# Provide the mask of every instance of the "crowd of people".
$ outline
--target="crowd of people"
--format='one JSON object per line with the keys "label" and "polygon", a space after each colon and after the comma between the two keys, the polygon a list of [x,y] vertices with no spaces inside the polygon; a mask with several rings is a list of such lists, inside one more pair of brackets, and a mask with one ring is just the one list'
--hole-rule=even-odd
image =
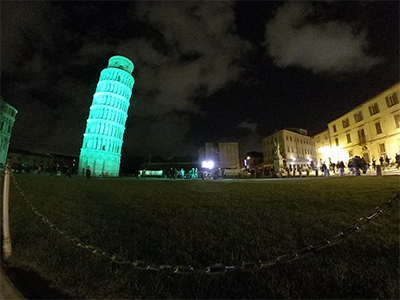
{"label": "crowd of people", "polygon": [[[398,170],[400,167],[400,155],[396,153],[393,160],[387,156],[385,157],[381,156],[379,159],[379,165],[373,157],[372,164],[368,163],[365,158],[357,155],[352,158],[348,159],[347,165],[342,161],[338,161],[337,163],[333,163],[329,158],[329,164],[327,165],[324,161],[320,160],[320,170],[324,176],[329,176],[330,173],[334,173],[338,172],[339,177],[345,175],[345,170],[347,167],[348,174],[352,174],[358,176],[362,174],[366,174],[368,170],[372,168],[375,171],[379,174],[383,170],[388,167],[396,167]],[[318,169],[314,169],[316,170],[316,176],[318,176]]]}
{"label": "crowd of people", "polygon": [[[339,177],[345,175],[345,170],[347,167],[348,173],[358,176],[367,173],[368,169],[372,168],[378,174],[387,167],[395,167],[400,170],[400,155],[396,153],[394,159],[390,159],[388,156],[379,158],[379,165],[373,157],[371,164],[366,161],[364,157],[356,156],[348,160],[347,165],[342,161],[337,161],[337,163],[333,163],[330,158],[328,164],[321,159],[320,163],[317,167],[312,163],[307,166],[296,166],[290,165],[282,168],[280,174],[276,173],[273,167],[268,167],[263,170],[262,176],[255,172],[251,175],[257,175],[257,177],[278,177],[287,174],[288,177],[300,175],[298,177],[309,176],[310,172],[314,171],[316,176],[322,176],[329,177],[331,173],[338,173]],[[171,167],[167,174],[170,180],[183,179],[211,179],[219,177],[224,177],[224,172],[221,173],[219,170],[206,170],[202,171],[197,168],[193,168],[186,173],[182,168],[179,172],[176,168]],[[87,178],[91,178],[92,171],[89,165],[82,172]],[[71,177],[72,172],[68,167],[64,171],[67,176]],[[38,172],[43,171],[39,166]],[[52,173],[51,170],[45,170]],[[55,168],[54,171],[58,171]]]}
{"label": "crowd of people", "polygon": [[[281,175],[291,177],[300,176],[298,177],[309,176],[313,171],[315,176],[322,176],[329,177],[332,173],[340,176],[344,176],[347,169],[347,174],[357,175],[366,174],[369,169],[373,170],[379,174],[387,168],[390,167],[395,167],[400,170],[400,155],[396,153],[393,159],[381,156],[378,164],[374,158],[371,164],[366,161],[364,157],[356,156],[349,159],[346,163],[342,161],[332,162],[329,158],[329,162],[324,161],[321,159],[317,167],[311,161],[311,164],[306,166],[292,165],[286,166],[281,168]],[[275,173],[273,167],[264,168],[263,174],[267,176],[277,177],[280,175]]]}
{"label": "crowd of people", "polygon": [[180,172],[175,168],[171,167],[168,173],[168,178],[171,180],[176,180],[177,178],[182,179],[210,179],[214,178],[219,177],[219,170],[210,171],[205,169],[203,170],[197,168],[193,168],[191,169],[187,172],[181,168]]}

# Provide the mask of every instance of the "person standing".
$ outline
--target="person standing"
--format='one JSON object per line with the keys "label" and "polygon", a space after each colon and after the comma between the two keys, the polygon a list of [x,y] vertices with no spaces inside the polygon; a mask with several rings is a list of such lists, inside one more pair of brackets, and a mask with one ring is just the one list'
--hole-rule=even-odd
{"label": "person standing", "polygon": [[382,166],[384,165],[384,159],[382,155],[379,159],[381,167]]}
{"label": "person standing", "polygon": [[400,167],[400,155],[396,153],[395,155],[395,159],[396,167],[398,170]]}
{"label": "person standing", "polygon": [[359,156],[355,156],[353,159],[353,165],[355,169],[355,174],[356,176],[360,176],[361,175],[360,171],[360,167],[362,169],[361,165],[362,161],[360,157]]}
{"label": "person standing", "polygon": [[385,161],[387,165],[388,168],[390,164],[390,160],[391,160],[388,156],[386,156]]}
{"label": "person standing", "polygon": [[344,172],[344,170],[345,166],[343,161],[340,161],[338,164],[339,172],[339,176],[343,176]]}
{"label": "person standing", "polygon": [[91,169],[89,165],[86,167],[86,176],[89,180],[91,177]]}

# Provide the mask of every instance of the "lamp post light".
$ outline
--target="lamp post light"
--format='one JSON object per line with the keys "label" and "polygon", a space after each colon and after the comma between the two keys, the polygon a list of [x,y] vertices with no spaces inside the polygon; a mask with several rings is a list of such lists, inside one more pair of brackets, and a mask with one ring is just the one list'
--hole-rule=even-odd
{"label": "lamp post light", "polygon": [[203,161],[202,164],[202,168],[207,169],[209,170],[205,172],[207,173],[206,174],[205,179],[210,178],[208,179],[212,179],[211,173],[213,168],[214,168],[214,162],[212,161]]}

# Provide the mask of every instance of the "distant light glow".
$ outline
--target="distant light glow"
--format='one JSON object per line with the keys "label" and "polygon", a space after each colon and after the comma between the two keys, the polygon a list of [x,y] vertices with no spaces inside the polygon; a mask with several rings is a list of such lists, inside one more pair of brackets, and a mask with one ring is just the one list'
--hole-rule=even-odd
{"label": "distant light glow", "polygon": [[162,176],[163,174],[163,170],[146,170],[144,171],[145,175],[146,176]]}
{"label": "distant light glow", "polygon": [[332,161],[347,161],[349,158],[347,151],[340,146],[339,147],[334,145],[335,146],[326,146],[318,149],[319,153],[325,155],[323,156],[331,158]]}
{"label": "distant light glow", "polygon": [[202,167],[204,168],[211,169],[214,167],[214,162],[212,161],[203,161],[202,163]]}

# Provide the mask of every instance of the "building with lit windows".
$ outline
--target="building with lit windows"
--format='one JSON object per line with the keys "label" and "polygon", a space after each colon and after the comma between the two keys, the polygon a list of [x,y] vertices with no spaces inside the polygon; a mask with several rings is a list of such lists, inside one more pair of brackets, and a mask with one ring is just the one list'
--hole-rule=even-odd
{"label": "building with lit windows", "polygon": [[8,104],[2,99],[0,101],[0,169],[4,168],[7,158],[11,135],[11,132],[14,124],[17,111],[15,108]]}
{"label": "building with lit windows", "polygon": [[[376,96],[360,105],[328,124],[328,130],[319,134],[314,137],[318,153],[318,157],[328,162],[330,158],[333,163],[340,161],[346,162],[351,158],[357,155],[364,158],[367,162],[371,163],[374,158],[379,165],[379,158],[381,157],[393,159],[396,153],[400,154],[400,115],[399,92],[400,83],[397,83]],[[328,135],[329,144],[326,144],[325,135]]]}
{"label": "building with lit windows", "polygon": [[262,139],[264,160],[263,167],[274,167],[274,158],[277,145],[279,144],[280,155],[283,157],[283,167],[305,167],[314,165],[317,158],[315,150],[315,143],[313,137],[307,136],[307,130],[303,129],[292,128],[290,129],[283,129],[267,137]]}
{"label": "building with lit windows", "polygon": [[133,63],[128,59],[122,56],[114,56],[109,59],[108,67],[102,70],[93,99],[85,132],[79,160],[79,166],[80,172],[88,166],[90,166],[93,176],[98,176],[102,175],[114,177],[119,176],[119,172],[121,159],[121,152],[126,123],[134,81],[132,74],[134,67]]}

